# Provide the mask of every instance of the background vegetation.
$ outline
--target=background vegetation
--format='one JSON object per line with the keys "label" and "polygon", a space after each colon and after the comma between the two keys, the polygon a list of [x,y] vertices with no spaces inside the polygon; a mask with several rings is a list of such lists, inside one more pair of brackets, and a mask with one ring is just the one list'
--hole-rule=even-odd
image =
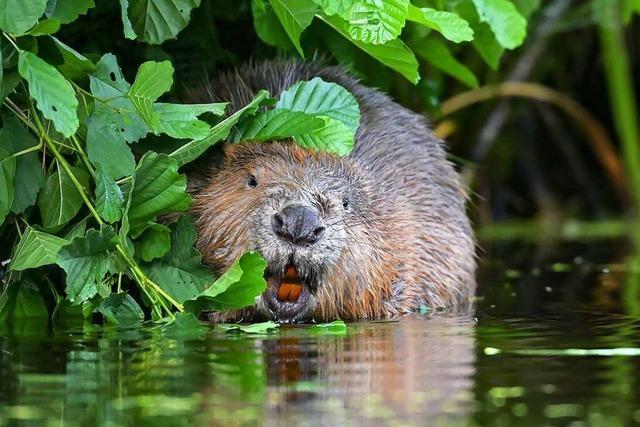
{"label": "background vegetation", "polygon": [[[626,38],[639,36],[631,22],[640,5],[637,0],[595,0],[587,2],[524,0],[268,0],[117,0],[97,2],[90,0],[0,0],[3,124],[0,134],[0,181],[1,258],[7,271],[0,301],[0,318],[36,315],[95,317],[115,324],[143,318],[172,319],[175,312],[246,306],[265,286],[260,274],[265,264],[257,254],[248,254],[217,281],[200,263],[192,222],[186,215],[167,227],[156,219],[165,213],[186,211],[190,202],[179,168],[231,134],[235,140],[294,136],[299,143],[344,154],[349,151],[358,119],[310,109],[303,87],[315,84],[348,107],[351,95],[318,81],[291,88],[292,96],[302,96],[300,109],[262,93],[240,112],[225,112],[225,103],[184,106],[178,102],[187,88],[199,87],[223,70],[246,61],[280,57],[314,58],[346,67],[368,84],[389,92],[399,102],[432,118],[437,132],[450,141],[451,152],[473,192],[472,214],[483,234],[501,237],[517,235],[627,232],[626,221],[568,222],[564,219],[598,220],[635,212],[640,204],[640,163],[634,74],[637,58]],[[517,217],[534,218],[539,227],[489,226]],[[290,119],[299,118],[286,132],[274,133],[273,117]],[[327,134],[326,129],[339,127],[340,134]]]}

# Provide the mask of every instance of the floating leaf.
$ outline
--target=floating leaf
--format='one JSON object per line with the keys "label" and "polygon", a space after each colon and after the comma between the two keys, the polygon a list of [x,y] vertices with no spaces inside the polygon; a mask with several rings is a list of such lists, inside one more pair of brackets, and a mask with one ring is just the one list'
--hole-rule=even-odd
{"label": "floating leaf", "polygon": [[122,217],[124,200],[123,195],[121,190],[113,178],[104,172],[99,165],[96,169],[96,173],[94,178],[96,183],[95,196],[95,207],[97,212],[106,222],[111,223],[117,221]]}
{"label": "floating leaf", "polygon": [[[61,168],[48,177],[46,181],[45,186],[39,197],[38,204],[41,214],[43,227],[50,229],[56,229],[68,223],[78,212],[82,206],[83,202],[82,198],[72,181],[65,171]],[[71,167],[72,172],[82,186],[86,187],[89,180],[89,175],[83,170],[75,167]]]}
{"label": "floating leaf", "polygon": [[10,270],[19,271],[31,268],[35,268],[56,263],[58,254],[62,247],[69,244],[68,240],[40,231],[38,231],[29,226],[27,227],[15,249],[12,261],[10,265]]}
{"label": "floating leaf", "polygon": [[30,52],[22,50],[19,54],[18,70],[20,74],[28,83],[29,94],[36,102],[37,108],[43,113],[44,117],[52,121],[57,131],[68,137],[74,134],[79,125],[77,110],[78,102],[71,84],[59,73],[57,69]]}
{"label": "floating leaf", "polygon": [[462,18],[457,14],[452,12],[440,11],[430,8],[419,8],[410,4],[409,9],[408,19],[429,27],[439,32],[447,39],[456,43],[473,40],[474,33],[467,21]]}
{"label": "floating leaf", "polygon": [[11,34],[19,35],[24,33],[34,26],[45,11],[47,0],[0,0],[0,29]]}
{"label": "floating leaf", "polygon": [[[175,38],[180,31],[186,27],[189,21],[192,9],[197,8],[200,4],[200,0],[120,0],[121,2],[123,20],[125,28],[125,33],[129,39],[132,34],[128,31],[131,26],[135,34],[143,41],[152,44],[160,44],[167,40]],[[131,24],[126,23],[127,7],[128,6],[128,16],[131,17]]]}
{"label": "floating leaf", "polygon": [[71,302],[78,304],[91,298],[98,293],[98,285],[103,279],[109,268],[110,255],[107,250],[113,249],[118,241],[115,231],[109,226],[105,226],[100,231],[93,229],[88,230],[84,237],[75,237],[69,245],[62,248],[58,255],[58,263],[66,273],[66,291],[67,297]]}
{"label": "floating leaf", "polygon": [[269,0],[274,11],[293,44],[301,56],[304,57],[304,52],[300,43],[300,38],[303,32],[311,23],[319,7],[310,0]]}
{"label": "floating leaf", "polygon": [[272,321],[250,324],[216,324],[215,328],[223,329],[226,332],[242,332],[252,334],[263,334],[268,332],[279,328],[279,324]]}

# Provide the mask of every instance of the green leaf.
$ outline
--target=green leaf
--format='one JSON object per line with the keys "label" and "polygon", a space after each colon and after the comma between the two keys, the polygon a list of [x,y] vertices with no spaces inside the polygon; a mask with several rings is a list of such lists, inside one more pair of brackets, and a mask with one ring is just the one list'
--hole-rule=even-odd
{"label": "green leaf", "polygon": [[355,97],[347,90],[343,87],[335,83],[324,82],[321,78],[317,77],[309,81],[302,81],[293,85],[282,92],[276,105],[277,108],[303,112],[308,114],[326,116],[337,120],[343,123],[355,132],[359,126],[360,118],[360,112],[358,103]]}
{"label": "green leaf", "polygon": [[133,190],[130,184],[125,191],[130,199],[130,204],[126,216],[132,232],[140,231],[146,227],[147,223],[154,220],[157,215],[172,212],[186,211],[192,199],[186,191],[187,182],[186,177],[177,172],[178,164],[176,160],[164,154],[159,154],[150,151],[143,156],[138,165],[135,172]]}
{"label": "green leaf", "polygon": [[146,262],[150,262],[156,258],[160,258],[167,254],[171,247],[171,229],[163,225],[155,223],[152,223],[135,241],[136,254],[139,254],[140,258]]}
{"label": "green leaf", "polygon": [[84,78],[89,73],[93,72],[95,69],[95,65],[88,59],[72,48],[62,42],[52,35],[51,39],[53,40],[61,54],[64,62],[58,67],[64,76],[70,79],[75,79]]}
{"label": "green leaf", "polygon": [[32,36],[36,36],[49,35],[57,32],[60,28],[61,22],[55,19],[46,19],[39,22],[30,30],[26,33]]}
{"label": "green leaf", "polygon": [[[41,163],[37,152],[33,152],[23,153],[15,158],[15,173],[13,177],[13,203],[10,210],[14,213],[20,213],[28,207],[33,205],[36,201],[38,193],[44,185],[45,181]],[[28,149],[37,148],[38,143],[33,136],[29,133],[18,119],[14,117],[5,118],[4,127],[0,131],[0,147],[6,147],[10,154],[15,154]]]}
{"label": "green leaf", "polygon": [[491,28],[501,46],[507,49],[514,49],[522,44],[526,35],[527,23],[525,19],[511,2],[507,0],[472,0],[474,4],[481,21],[487,23]]}
{"label": "green leaf", "polygon": [[14,200],[14,178],[16,171],[16,158],[10,157],[10,153],[3,147],[0,147],[0,223],[1,225],[11,210]]}
{"label": "green leaf", "polygon": [[47,0],[0,0],[0,29],[11,34],[19,35],[24,33],[34,26],[45,11]]}
{"label": "green leaf", "polygon": [[267,286],[264,276],[266,262],[258,252],[247,252],[224,273],[221,277],[194,299],[185,302],[185,308],[190,311],[197,312],[203,309],[215,311],[221,311],[241,308],[255,304],[256,298],[260,296]]}
{"label": "green leaf", "polygon": [[254,27],[257,35],[264,42],[270,45],[285,49],[289,49],[293,47],[291,40],[279,20],[273,9],[267,0],[252,0],[251,5],[252,14]]}
{"label": "green leaf", "polygon": [[30,280],[20,280],[20,281],[9,284],[6,290],[0,297],[0,320],[21,321],[25,319],[39,317],[46,319],[49,315],[44,299],[40,293],[36,284]]}
{"label": "green leaf", "polygon": [[[63,169],[59,169],[46,179],[45,186],[38,199],[38,204],[41,214],[43,227],[47,229],[58,229],[69,222],[78,212],[82,206],[83,202],[82,198],[71,179]],[[89,175],[82,169],[71,167],[72,173],[85,188],[88,185]]]}
{"label": "green leaf", "polygon": [[441,33],[444,37],[453,42],[458,43],[465,41],[472,41],[474,37],[474,33],[467,21],[462,18],[457,14],[452,12],[440,11],[430,8],[419,8],[410,4],[409,9],[408,19],[431,28]]}
{"label": "green leaf", "polygon": [[352,39],[360,41],[369,44],[382,44],[395,39],[399,36],[405,24],[408,10],[409,0],[356,0],[347,12],[339,15],[348,22],[348,32]]}
{"label": "green leaf", "polygon": [[75,21],[79,16],[87,13],[87,11],[95,6],[94,0],[48,0],[45,12],[47,17],[57,20],[62,23],[65,24]]}
{"label": "green leaf", "polygon": [[444,43],[439,39],[429,37],[420,41],[417,45],[413,46],[416,53],[428,62],[435,67],[448,74],[470,87],[474,88],[478,86],[478,81],[474,74],[464,65],[455,58]]}
{"label": "green leaf", "polygon": [[204,153],[207,149],[223,139],[227,138],[233,126],[244,116],[254,114],[263,102],[268,99],[269,93],[264,90],[260,90],[255,96],[250,103],[213,127],[209,133],[205,138],[193,140],[179,148],[170,154],[171,157],[177,160],[179,167],[194,160]]}
{"label": "green leaf", "polygon": [[304,52],[300,44],[300,38],[303,32],[311,23],[319,7],[310,0],[269,0],[274,11],[281,23],[285,31],[301,56],[304,57]]}
{"label": "green leaf", "polygon": [[213,275],[206,267],[202,265],[200,253],[194,247],[197,236],[193,221],[189,216],[182,216],[177,222],[171,225],[171,250],[160,259],[145,267],[149,277],[162,287],[168,293],[180,303],[196,297],[213,281]]}
{"label": "green leaf", "polygon": [[163,94],[171,88],[173,81],[173,75],[174,69],[170,61],[165,61],[159,62],[149,61],[144,63],[140,66],[136,75],[135,80],[128,93],[129,98],[149,127],[156,132],[161,131],[162,127],[158,115],[154,110],[154,102]]}
{"label": "green leaf", "polygon": [[158,117],[162,132],[174,138],[182,139],[186,138],[191,139],[200,139],[206,137],[212,128],[207,123],[197,119],[198,116],[204,113],[209,112],[216,115],[223,115],[228,103],[196,104],[179,104],[157,103],[152,106]]}
{"label": "green leaf", "polygon": [[62,247],[69,244],[68,240],[40,231],[38,231],[29,226],[23,234],[15,249],[11,264],[9,269],[15,271],[20,271],[32,268],[35,268],[56,263],[58,254]]}
{"label": "green leaf", "polygon": [[275,109],[260,113],[240,123],[235,130],[233,135],[230,139],[235,142],[242,141],[265,141],[283,139],[294,136],[307,134],[320,129],[324,126],[324,119],[300,112],[281,109]]}
{"label": "green leaf", "polygon": [[116,293],[110,295],[100,303],[100,305],[97,310],[99,312],[103,315],[108,324],[117,325],[128,325],[134,323],[140,322],[144,320],[144,313],[142,309],[134,299],[126,292]]}
{"label": "green leaf", "polygon": [[394,70],[398,72],[414,84],[418,82],[420,78],[418,71],[418,63],[412,51],[399,39],[395,39],[379,45],[368,44],[358,40],[353,40],[348,33],[348,24],[340,18],[330,16],[321,18],[342,35],[347,38],[355,45],[378,61]]}
{"label": "green leaf", "polygon": [[324,151],[336,154],[340,156],[347,155],[354,147],[354,140],[355,132],[351,129],[347,127],[344,123],[329,117],[320,117],[324,120],[324,124],[321,128],[307,134],[295,135],[293,137],[297,144],[306,148],[318,151]]}
{"label": "green leaf", "polygon": [[[516,7],[525,18],[528,18],[541,7],[541,0],[515,0],[514,2]],[[636,7],[640,10],[640,0],[632,0],[630,1],[623,1],[623,5],[628,4],[634,2],[636,3]]]}
{"label": "green leaf", "polygon": [[133,29],[131,21],[128,14],[129,4],[129,0],[119,0],[121,9],[121,17],[123,24],[123,31],[126,38],[134,41],[137,37],[137,35]]}
{"label": "green leaf", "polygon": [[500,60],[504,52],[504,48],[497,41],[494,34],[488,24],[481,22],[473,4],[469,1],[459,3],[456,7],[456,12],[469,23],[474,32],[474,39],[472,43],[475,49],[484,61],[494,70],[498,68]]}
{"label": "green leaf", "polygon": [[306,329],[310,332],[321,334],[334,335],[346,335],[347,331],[347,326],[344,321],[340,320],[336,320],[332,322],[314,325]]}
{"label": "green leaf", "polygon": [[29,94],[36,102],[37,108],[43,113],[44,117],[52,121],[57,131],[68,138],[75,133],[79,125],[77,110],[78,102],[71,84],[52,66],[30,52],[22,50],[19,54],[18,70],[20,74],[28,83]]}
{"label": "green leaf", "polygon": [[342,16],[348,13],[353,6],[358,0],[312,0],[319,5],[324,13],[328,15],[336,15]]}
{"label": "green leaf", "polygon": [[66,290],[67,298],[76,305],[93,297],[98,291],[98,285],[103,279],[108,270],[110,257],[109,250],[114,248],[118,241],[115,231],[109,226],[105,226],[100,231],[93,229],[88,230],[84,237],[75,237],[69,245],[62,248],[58,255],[58,263],[66,273]]}
{"label": "green leaf", "polygon": [[[175,38],[180,31],[186,27],[189,21],[192,9],[197,8],[200,4],[200,0],[127,0],[130,5],[128,9],[128,16],[131,17],[132,26],[135,33],[143,41],[152,44],[160,44],[166,40]],[[125,27],[125,34],[127,34],[127,25],[125,18],[126,1],[121,0],[123,20]]]}
{"label": "green leaf", "polygon": [[214,328],[219,328],[224,330],[226,332],[238,332],[236,331],[252,334],[263,334],[269,331],[274,330],[279,328],[279,324],[272,321],[265,322],[257,323],[245,325],[241,324],[216,324]]}
{"label": "green leaf", "polygon": [[95,196],[95,206],[96,210],[102,219],[109,223],[117,222],[122,217],[124,200],[122,192],[114,179],[103,171],[102,167],[98,166],[96,169],[96,173],[94,178],[96,183]]}

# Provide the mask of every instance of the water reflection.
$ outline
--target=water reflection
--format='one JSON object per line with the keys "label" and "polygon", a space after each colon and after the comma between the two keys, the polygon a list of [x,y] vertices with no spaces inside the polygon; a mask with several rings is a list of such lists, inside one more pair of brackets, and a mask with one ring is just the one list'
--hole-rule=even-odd
{"label": "water reflection", "polygon": [[284,329],[272,337],[249,338],[245,335],[226,335],[211,331],[196,339],[169,337],[160,329],[146,328],[130,330],[80,330],[53,333],[6,333],[0,344],[1,352],[0,414],[4,423],[41,425],[45,421],[53,425],[256,425],[400,425],[424,425],[424,420],[431,420],[430,425],[462,423],[471,412],[473,400],[474,322],[469,314],[409,318],[399,322],[365,323],[351,326],[347,335],[314,336],[295,328]]}

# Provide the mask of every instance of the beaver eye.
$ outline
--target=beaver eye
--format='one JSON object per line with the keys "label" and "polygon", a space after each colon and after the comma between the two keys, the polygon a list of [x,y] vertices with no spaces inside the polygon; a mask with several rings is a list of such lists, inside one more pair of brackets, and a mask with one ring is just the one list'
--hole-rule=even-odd
{"label": "beaver eye", "polygon": [[347,209],[349,206],[349,199],[346,197],[345,196],[342,200],[342,205],[344,209]]}
{"label": "beaver eye", "polygon": [[247,179],[247,185],[251,188],[255,188],[258,186],[258,182],[257,178],[253,175],[249,175]]}

